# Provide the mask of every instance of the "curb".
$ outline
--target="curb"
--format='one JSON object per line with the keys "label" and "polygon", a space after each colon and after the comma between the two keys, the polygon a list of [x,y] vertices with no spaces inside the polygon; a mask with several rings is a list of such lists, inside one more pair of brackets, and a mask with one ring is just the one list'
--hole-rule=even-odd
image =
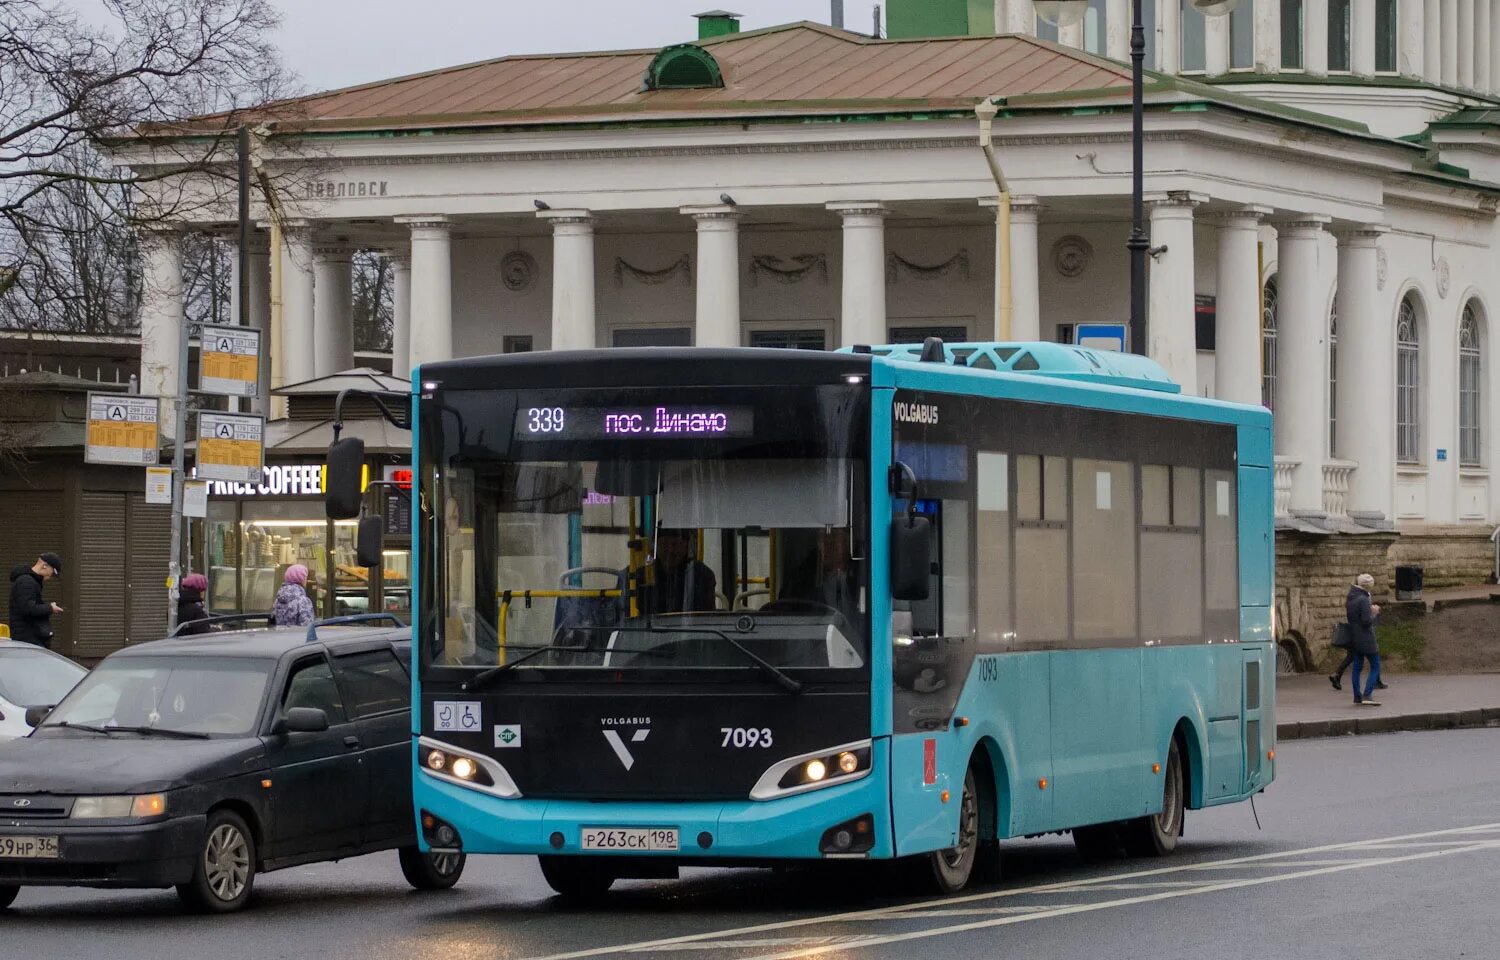
{"label": "curb", "polygon": [[1419,731],[1500,726],[1500,707],[1447,712],[1366,716],[1323,720],[1281,723],[1277,725],[1276,734],[1278,741],[1411,731]]}

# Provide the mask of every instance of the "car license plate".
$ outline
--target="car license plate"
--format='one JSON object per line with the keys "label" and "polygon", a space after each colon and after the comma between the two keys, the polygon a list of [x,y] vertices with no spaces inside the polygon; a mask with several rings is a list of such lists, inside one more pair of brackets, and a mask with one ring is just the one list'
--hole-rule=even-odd
{"label": "car license plate", "polygon": [[647,852],[679,850],[679,830],[675,828],[630,828],[584,827],[582,831],[582,849],[600,851],[642,851]]}
{"label": "car license plate", "polygon": [[0,858],[11,859],[56,859],[60,857],[58,838],[54,836],[0,836]]}

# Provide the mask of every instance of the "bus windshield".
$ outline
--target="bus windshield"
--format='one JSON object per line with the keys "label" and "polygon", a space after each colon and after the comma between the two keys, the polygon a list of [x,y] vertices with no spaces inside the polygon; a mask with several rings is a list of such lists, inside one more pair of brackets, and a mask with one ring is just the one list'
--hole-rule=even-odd
{"label": "bus windshield", "polygon": [[444,407],[473,407],[432,418],[434,460],[422,478],[436,505],[424,550],[436,550],[423,572],[441,585],[437,593],[424,589],[424,666],[464,668],[513,664],[517,673],[557,669],[577,678],[631,671],[669,671],[671,676],[771,666],[779,670],[861,671],[867,663],[867,567],[864,530],[866,466],[851,448],[859,397],[845,388],[809,388],[805,403],[744,390],[706,402],[674,390],[670,404],[608,390],[507,393],[507,402],[472,405],[447,396]]}

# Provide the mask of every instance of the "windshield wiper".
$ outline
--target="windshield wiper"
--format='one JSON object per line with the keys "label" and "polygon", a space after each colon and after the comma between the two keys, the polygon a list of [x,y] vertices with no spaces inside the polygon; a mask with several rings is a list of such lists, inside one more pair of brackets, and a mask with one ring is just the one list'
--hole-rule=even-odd
{"label": "windshield wiper", "polygon": [[211,739],[209,733],[144,726],[121,726],[115,725],[107,726],[86,724],[69,721],[59,721],[52,723],[44,723],[43,727],[59,727],[83,730],[108,735],[118,732],[196,739]]}
{"label": "windshield wiper", "polygon": [[46,728],[57,727],[73,729],[78,729],[107,735],[111,732],[111,728],[68,721],[56,721],[49,723],[44,722],[41,726]]}
{"label": "windshield wiper", "polygon": [[782,670],[761,657],[735,639],[724,633],[714,630],[715,633],[748,658],[753,661],[764,674],[772,679],[792,694],[800,694],[803,690],[803,683],[797,680]]}
{"label": "windshield wiper", "polygon": [[547,651],[589,652],[591,648],[584,646],[578,646],[555,644],[550,644],[535,648],[515,659],[484,670],[459,685],[462,692],[475,692],[506,672]]}
{"label": "windshield wiper", "polygon": [[116,726],[102,729],[146,735],[157,735],[190,739],[211,739],[211,735],[205,732],[180,730],[147,726]]}

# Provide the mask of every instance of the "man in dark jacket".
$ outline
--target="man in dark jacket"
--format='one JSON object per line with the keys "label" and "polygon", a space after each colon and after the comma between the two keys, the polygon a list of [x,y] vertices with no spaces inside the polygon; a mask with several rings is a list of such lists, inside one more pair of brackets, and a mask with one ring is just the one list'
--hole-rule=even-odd
{"label": "man in dark jacket", "polygon": [[[1346,615],[1351,631],[1351,652],[1354,656],[1352,671],[1353,701],[1356,705],[1379,706],[1379,702],[1370,697],[1379,682],[1380,662],[1374,628],[1375,621],[1380,611],[1380,606],[1371,602],[1371,591],[1375,580],[1370,574],[1360,574],[1346,596]],[[1361,693],[1360,679],[1363,663],[1369,663],[1370,669],[1367,685]]]}
{"label": "man in dark jacket", "polygon": [[9,625],[13,639],[50,648],[53,635],[51,620],[52,614],[65,612],[56,602],[45,602],[42,598],[43,583],[62,573],[62,560],[57,554],[48,552],[41,554],[34,564],[29,567],[21,564],[12,570],[9,604]]}

